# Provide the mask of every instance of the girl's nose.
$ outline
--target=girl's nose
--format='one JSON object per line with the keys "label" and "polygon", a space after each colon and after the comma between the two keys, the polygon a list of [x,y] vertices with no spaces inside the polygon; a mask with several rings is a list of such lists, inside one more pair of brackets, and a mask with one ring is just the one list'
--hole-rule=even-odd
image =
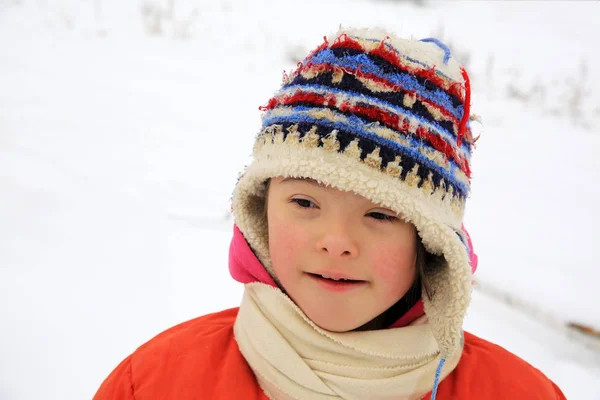
{"label": "girl's nose", "polygon": [[335,258],[339,257],[350,258],[356,258],[359,254],[359,250],[358,243],[352,235],[346,223],[340,222],[333,222],[326,225],[324,232],[320,239],[316,243],[318,251],[324,251],[331,257]]}

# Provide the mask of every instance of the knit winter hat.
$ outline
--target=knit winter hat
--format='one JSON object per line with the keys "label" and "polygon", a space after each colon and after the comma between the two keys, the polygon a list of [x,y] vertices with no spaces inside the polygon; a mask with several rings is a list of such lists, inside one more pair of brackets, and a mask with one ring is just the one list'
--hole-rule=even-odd
{"label": "knit winter hat", "polygon": [[361,195],[402,215],[415,225],[426,249],[431,253],[444,256],[447,265],[426,277],[434,293],[431,300],[424,296],[424,306],[442,355],[450,357],[461,345],[463,320],[471,298],[471,272],[466,235],[461,229],[466,200],[470,189],[470,162],[472,143],[469,121],[470,86],[467,73],[451,55],[447,47],[435,39],[414,40],[398,38],[378,30],[343,29],[312,52],[290,76],[285,75],[282,87],[263,108],[262,129],[256,138],[252,162],[241,175],[233,194],[233,210],[236,224],[267,271],[277,281],[269,256],[267,222],[264,217],[265,183],[271,177],[311,178],[323,184]]}

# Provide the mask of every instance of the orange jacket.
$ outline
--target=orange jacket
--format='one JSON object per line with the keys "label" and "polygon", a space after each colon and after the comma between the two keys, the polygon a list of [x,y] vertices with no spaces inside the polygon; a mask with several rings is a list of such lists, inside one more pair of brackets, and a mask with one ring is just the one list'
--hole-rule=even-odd
{"label": "orange jacket", "polygon": [[[206,399],[239,400],[248,399],[267,400],[266,396],[259,387],[252,371],[241,354],[234,337],[233,327],[239,308],[234,308],[194,319],[176,326],[160,334],[139,348],[116,368],[103,383],[93,400],[183,400]],[[513,354],[498,346],[465,332],[465,344],[462,357],[456,369],[439,384],[437,400],[460,399],[560,400],[565,398],[560,389],[541,372]]]}

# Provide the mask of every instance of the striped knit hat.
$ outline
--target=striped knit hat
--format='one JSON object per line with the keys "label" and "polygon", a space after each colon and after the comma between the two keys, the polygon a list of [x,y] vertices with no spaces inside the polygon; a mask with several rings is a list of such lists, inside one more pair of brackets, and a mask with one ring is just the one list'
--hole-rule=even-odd
{"label": "striped knit hat", "polygon": [[447,265],[426,278],[434,292],[432,299],[423,298],[425,309],[443,356],[449,356],[461,346],[463,321],[471,296],[471,273],[466,235],[461,229],[466,199],[470,189],[470,160],[473,141],[469,125],[470,84],[467,73],[451,55],[447,47],[435,39],[410,40],[393,37],[382,31],[346,29],[329,38],[306,58],[290,76],[285,75],[282,87],[263,108],[263,126],[256,139],[253,154],[254,159],[241,176],[234,191],[233,207],[236,224],[268,272],[277,281],[269,258],[267,224],[263,211],[266,180],[273,177],[306,177],[344,191],[353,192],[400,213],[416,226],[423,243],[429,252],[444,256]]}

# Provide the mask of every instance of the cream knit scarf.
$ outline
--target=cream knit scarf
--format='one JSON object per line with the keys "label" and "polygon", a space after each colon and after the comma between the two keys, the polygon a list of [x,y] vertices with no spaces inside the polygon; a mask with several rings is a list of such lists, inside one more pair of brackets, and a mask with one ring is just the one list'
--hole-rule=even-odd
{"label": "cream knit scarf", "polygon": [[[437,367],[440,361],[440,352],[428,323],[401,328],[371,331],[336,333],[323,330],[308,319],[295,303],[280,290],[262,283],[245,284],[245,292],[234,328],[235,337],[242,353],[257,377],[258,383],[270,399],[277,400],[300,399],[354,399],[358,400],[403,399],[419,399],[432,390]],[[441,372],[440,380],[445,378],[458,364],[463,347],[447,360]]]}

